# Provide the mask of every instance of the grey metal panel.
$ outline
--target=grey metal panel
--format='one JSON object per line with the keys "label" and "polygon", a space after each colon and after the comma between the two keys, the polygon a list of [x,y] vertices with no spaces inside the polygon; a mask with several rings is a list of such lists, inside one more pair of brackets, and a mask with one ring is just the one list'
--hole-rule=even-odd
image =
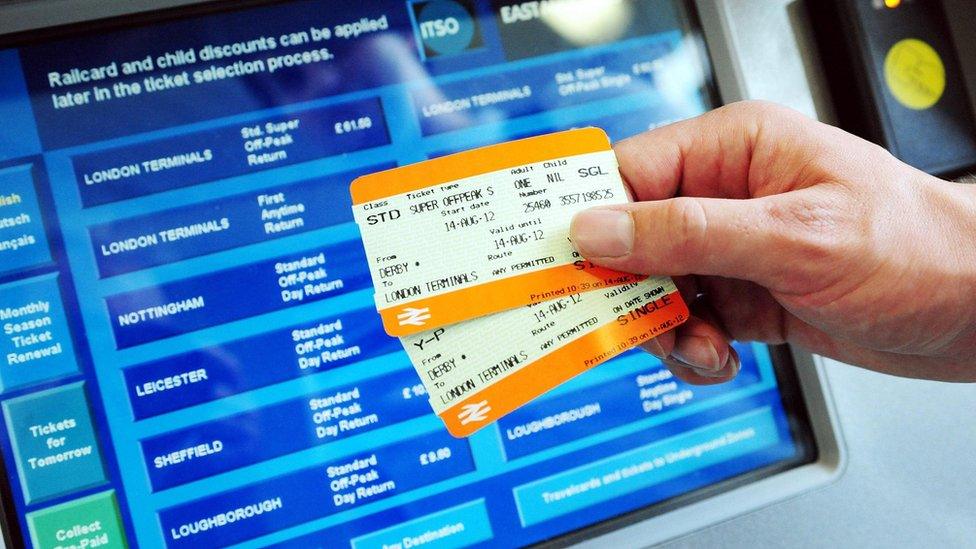
{"label": "grey metal panel", "polygon": [[976,112],[976,4],[971,0],[942,0],[958,55],[973,112]]}
{"label": "grey metal panel", "polygon": [[721,95],[726,102],[748,99],[763,99],[778,102],[825,121],[834,119],[820,60],[813,41],[812,31],[801,2],[794,0],[696,0],[701,14],[706,38],[713,56]]}

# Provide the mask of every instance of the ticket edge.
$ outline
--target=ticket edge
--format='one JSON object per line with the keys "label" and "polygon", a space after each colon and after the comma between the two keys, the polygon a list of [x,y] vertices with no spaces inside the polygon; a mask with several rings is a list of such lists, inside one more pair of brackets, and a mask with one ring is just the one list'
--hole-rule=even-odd
{"label": "ticket edge", "polygon": [[[422,189],[521,165],[592,152],[612,151],[612,143],[604,129],[594,126],[587,126],[488,145],[360,176],[351,182],[350,191],[353,207],[391,196]],[[536,147],[526,146],[528,142],[549,140],[558,139],[558,143],[541,151]],[[394,178],[404,181],[423,181],[419,183],[391,186],[383,185],[384,180]],[[551,149],[557,146],[572,147],[570,151],[553,155]],[[474,161],[476,157],[494,148],[493,157]],[[583,137],[581,139],[569,139],[570,135]]]}

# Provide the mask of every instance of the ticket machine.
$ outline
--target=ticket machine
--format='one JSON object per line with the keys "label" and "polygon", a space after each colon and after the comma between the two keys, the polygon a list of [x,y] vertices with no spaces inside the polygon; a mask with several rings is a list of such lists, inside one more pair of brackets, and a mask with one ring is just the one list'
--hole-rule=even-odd
{"label": "ticket machine", "polygon": [[784,61],[779,82],[749,80],[750,51],[739,30],[747,19],[723,2],[671,0],[561,1],[468,0],[352,1],[302,0],[267,2],[26,2],[0,6],[0,383],[3,534],[10,547],[428,547],[608,544],[648,546],[825,485],[843,471],[844,448],[820,359],[790,348],[736,343],[743,369],[734,382],[711,387],[686,386],[654,359],[634,350],[588,372],[467,439],[452,438],[429,409],[423,385],[396,340],[385,335],[373,305],[373,292],[350,207],[349,182],[358,175],[481,145],[573,127],[599,126],[616,140],[743,98],[767,96],[759,87],[774,86],[810,115],[822,108],[799,67]]}

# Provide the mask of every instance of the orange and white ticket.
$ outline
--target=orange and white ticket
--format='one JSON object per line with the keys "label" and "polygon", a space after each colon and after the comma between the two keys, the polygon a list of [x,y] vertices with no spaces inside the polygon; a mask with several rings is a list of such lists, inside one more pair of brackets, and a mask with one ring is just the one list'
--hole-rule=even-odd
{"label": "orange and white ticket", "polygon": [[462,437],[469,435],[571,378],[632,347],[678,326],[689,318],[688,308],[669,277],[647,279],[592,292],[571,294],[555,299],[400,338],[427,390],[431,405],[453,436]]}
{"label": "orange and white ticket", "polygon": [[598,128],[582,128],[488,146],[360,177],[351,184],[354,218],[359,225],[375,290],[375,301],[388,335],[403,336],[521,306],[640,280],[641,276],[621,273],[582,261],[568,239],[570,219],[576,212],[593,206],[626,203],[627,196],[608,137]]}

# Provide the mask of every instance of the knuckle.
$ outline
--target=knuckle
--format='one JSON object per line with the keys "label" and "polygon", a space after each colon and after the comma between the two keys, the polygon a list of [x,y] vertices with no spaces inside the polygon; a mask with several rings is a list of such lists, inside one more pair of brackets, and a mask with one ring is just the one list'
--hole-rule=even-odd
{"label": "knuckle", "polygon": [[783,105],[767,100],[745,100],[730,104],[726,106],[730,113],[738,117],[749,119],[793,118],[801,115],[796,111]]}
{"label": "knuckle", "polygon": [[789,200],[777,201],[770,204],[767,213],[777,229],[773,234],[779,245],[789,250],[792,259],[801,265],[818,266],[837,266],[853,254],[852,248],[858,235],[862,233],[858,221],[851,208],[831,201],[819,200],[815,197],[794,197]]}
{"label": "knuckle", "polygon": [[884,169],[891,173],[903,173],[904,164],[887,149],[877,144],[871,142],[867,142],[869,153],[865,155],[863,162],[866,161],[866,165],[873,166],[877,169]]}
{"label": "knuckle", "polygon": [[878,144],[870,141],[864,140],[865,153],[864,154],[869,163],[874,162],[886,164],[896,159],[889,150]]}
{"label": "knuckle", "polygon": [[684,197],[678,197],[669,201],[666,218],[669,241],[673,249],[671,259],[686,266],[698,256],[704,248],[708,226],[705,210],[696,199]]}

